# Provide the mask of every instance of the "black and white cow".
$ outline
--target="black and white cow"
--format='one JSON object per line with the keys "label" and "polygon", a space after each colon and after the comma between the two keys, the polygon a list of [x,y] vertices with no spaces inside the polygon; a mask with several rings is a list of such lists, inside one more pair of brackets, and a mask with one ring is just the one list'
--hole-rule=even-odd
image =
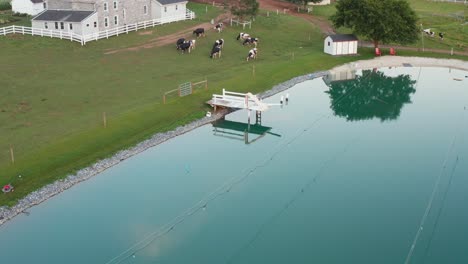
{"label": "black and white cow", "polygon": [[220,58],[221,56],[221,48],[220,46],[217,46],[213,47],[213,48],[211,52],[210,57],[211,59],[212,57],[212,59],[216,57]]}
{"label": "black and white cow", "polygon": [[204,36],[205,36],[205,32],[204,28],[198,28],[192,32],[194,33],[192,34],[196,34],[197,37]]}
{"label": "black and white cow", "polygon": [[250,36],[250,35],[246,33],[241,32],[241,34],[240,32],[236,39],[238,40],[240,39],[244,40],[251,37]]}
{"label": "black and white cow", "polygon": [[187,50],[189,54],[191,51],[192,46],[190,42],[191,41],[187,41],[183,43],[179,46],[180,51],[181,49],[183,54],[184,53],[185,53]]}
{"label": "black and white cow", "polygon": [[259,40],[258,38],[248,38],[244,40],[243,45],[249,45],[254,44],[254,45],[256,48]]}
{"label": "black and white cow", "polygon": [[438,35],[439,35],[441,41],[442,40],[444,39],[444,33],[440,32]]}
{"label": "black and white cow", "polygon": [[224,46],[224,39],[220,39],[216,40],[213,46],[213,48],[214,48],[218,46],[221,48],[225,47]]}
{"label": "black and white cow", "polygon": [[216,24],[214,28],[214,29],[218,31],[219,34],[222,30],[223,28],[223,23],[222,22],[217,24]]}
{"label": "black and white cow", "polygon": [[246,60],[249,61],[251,59],[256,59],[257,55],[257,48],[254,48],[250,50],[247,56]]}
{"label": "black and white cow", "polygon": [[189,48],[194,49],[195,49],[196,45],[196,40],[194,39],[188,41],[184,41],[190,43],[191,47]]}
{"label": "black and white cow", "polygon": [[179,50],[180,49],[180,45],[184,43],[185,41],[185,39],[183,38],[181,38],[177,40],[176,45],[177,50]]}

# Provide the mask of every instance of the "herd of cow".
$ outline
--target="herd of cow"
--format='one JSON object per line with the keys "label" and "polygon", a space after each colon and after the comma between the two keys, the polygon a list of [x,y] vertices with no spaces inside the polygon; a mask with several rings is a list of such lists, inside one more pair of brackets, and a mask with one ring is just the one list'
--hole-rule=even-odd
{"label": "herd of cow", "polygon": [[[257,46],[259,39],[255,37],[252,37],[246,33],[242,32],[238,34],[236,40],[241,40],[243,45],[254,46],[248,53],[246,59],[248,61],[252,59],[256,59],[258,51]],[[183,39],[185,38],[181,38],[177,40],[176,45],[177,50],[181,50],[183,54],[187,52],[190,53],[196,46],[196,39],[189,40]],[[217,39],[213,45],[210,54],[210,58],[220,58],[222,50],[224,46],[224,39]],[[193,35],[196,35],[197,38],[205,36],[205,28],[198,28],[193,31]],[[222,23],[219,23],[213,28],[219,32],[222,32],[223,24]]]}

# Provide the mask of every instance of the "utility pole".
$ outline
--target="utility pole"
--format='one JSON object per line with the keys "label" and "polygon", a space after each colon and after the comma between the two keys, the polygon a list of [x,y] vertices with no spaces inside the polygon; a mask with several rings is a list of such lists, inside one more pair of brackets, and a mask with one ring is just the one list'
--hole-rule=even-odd
{"label": "utility pole", "polygon": [[423,53],[425,51],[424,46],[424,33],[422,23],[420,24],[421,28],[421,34],[422,48]]}

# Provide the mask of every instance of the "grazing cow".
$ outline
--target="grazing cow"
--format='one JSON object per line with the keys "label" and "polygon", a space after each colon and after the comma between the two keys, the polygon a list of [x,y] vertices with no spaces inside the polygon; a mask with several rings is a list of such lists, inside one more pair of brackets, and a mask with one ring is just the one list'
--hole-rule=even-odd
{"label": "grazing cow", "polygon": [[438,35],[439,35],[441,41],[442,40],[444,39],[444,33],[440,32]]}
{"label": "grazing cow", "polygon": [[219,23],[213,28],[218,31],[219,34],[221,32],[223,27],[223,23]]}
{"label": "grazing cow", "polygon": [[259,40],[258,38],[248,38],[244,40],[243,45],[249,45],[254,44],[256,48]]}
{"label": "grazing cow", "polygon": [[219,39],[217,40],[216,40],[213,46],[213,48],[217,47],[217,46],[221,48],[225,47],[224,46],[224,41],[223,39]]}
{"label": "grazing cow", "polygon": [[204,28],[198,28],[192,32],[194,33],[192,34],[196,34],[197,38],[201,36],[205,36],[205,32]]}
{"label": "grazing cow", "polygon": [[190,43],[191,47],[189,48],[194,49],[195,49],[196,45],[196,40],[194,39],[188,41],[184,41]]}
{"label": "grazing cow", "polygon": [[189,54],[191,52],[191,48],[192,46],[190,42],[188,41],[183,43],[179,46],[180,51],[181,49],[183,54],[184,53],[185,53],[187,50]]}
{"label": "grazing cow", "polygon": [[237,40],[241,39],[244,40],[251,37],[250,36],[250,35],[246,33],[241,32],[237,37]]}
{"label": "grazing cow", "polygon": [[211,52],[210,57],[211,59],[212,57],[212,59],[216,57],[220,58],[221,56],[221,48],[220,46],[217,46],[213,47],[213,48]]}
{"label": "grazing cow", "polygon": [[180,49],[180,45],[184,43],[185,41],[185,39],[183,38],[181,38],[177,40],[176,45],[177,50],[179,50]]}
{"label": "grazing cow", "polygon": [[424,29],[423,32],[427,33],[425,34],[431,37],[434,37],[435,36],[435,32],[431,31],[430,27],[429,29]]}
{"label": "grazing cow", "polygon": [[248,62],[251,59],[256,59],[257,55],[257,48],[254,48],[250,50],[246,59]]}

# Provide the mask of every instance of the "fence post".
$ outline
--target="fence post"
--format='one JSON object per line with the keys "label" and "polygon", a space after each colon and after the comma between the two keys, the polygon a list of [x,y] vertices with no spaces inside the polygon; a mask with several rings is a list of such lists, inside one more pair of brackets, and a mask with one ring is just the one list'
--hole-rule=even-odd
{"label": "fence post", "polygon": [[3,35],[7,36],[6,35],[6,30],[4,26],[3,31]]}
{"label": "fence post", "polygon": [[279,14],[279,10],[277,8],[276,12],[278,16]]}
{"label": "fence post", "polygon": [[106,30],[106,37],[108,40],[109,35],[108,37],[108,30]]}
{"label": "fence post", "polygon": [[126,25],[126,34],[128,34],[128,25]]}
{"label": "fence post", "polygon": [[25,34],[24,30],[24,26],[22,26],[22,34],[24,35]]}
{"label": "fence post", "polygon": [[34,28],[31,28],[31,35],[34,36]]}
{"label": "fence post", "polygon": [[453,46],[451,49],[451,55],[453,55],[454,51]]}
{"label": "fence post", "polygon": [[103,112],[103,122],[104,128],[107,128],[107,123],[106,112]]}
{"label": "fence post", "polygon": [[269,17],[269,11],[267,11],[267,17]]}
{"label": "fence post", "polygon": [[249,24],[249,29],[251,29],[251,25],[252,21],[250,21]]}
{"label": "fence post", "polygon": [[13,147],[10,143],[10,151],[11,161],[13,165],[15,163],[14,152]]}
{"label": "fence post", "polygon": [[41,29],[41,37],[43,37],[43,29]]}
{"label": "fence post", "polygon": [[60,39],[62,39],[62,34],[63,34],[61,30],[60,32]]}

